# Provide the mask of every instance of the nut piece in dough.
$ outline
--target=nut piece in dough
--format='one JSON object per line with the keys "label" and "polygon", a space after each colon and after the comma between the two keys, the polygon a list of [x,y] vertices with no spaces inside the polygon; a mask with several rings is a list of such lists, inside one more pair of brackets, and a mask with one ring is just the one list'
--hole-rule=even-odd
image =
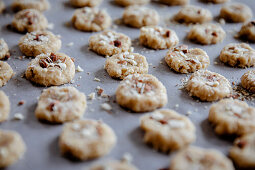
{"label": "nut piece in dough", "polygon": [[13,28],[19,32],[31,32],[39,30],[44,30],[46,29],[48,25],[48,21],[47,20],[43,14],[37,10],[33,9],[25,9],[27,10],[23,10],[15,14],[12,24]]}
{"label": "nut piece in dough", "polygon": [[246,89],[250,92],[255,94],[255,70],[250,70],[246,72],[246,74],[245,72],[241,78],[241,83],[242,87]]}
{"label": "nut piece in dough", "polygon": [[142,116],[140,120],[140,126],[145,132],[144,138],[144,142],[152,145],[154,149],[159,150],[163,152],[167,152],[183,148],[185,147],[194,141],[196,137],[195,132],[195,127],[191,121],[185,116],[181,115],[176,112],[172,110],[157,110],[149,114]]}
{"label": "nut piece in dough", "polygon": [[152,0],[114,0],[115,3],[121,6],[125,6],[124,7],[126,6],[137,5],[143,5],[147,4]]}
{"label": "nut piece in dough", "polygon": [[3,11],[5,10],[5,4],[3,0],[0,0],[0,14],[4,12]]}
{"label": "nut piece in dough", "polygon": [[220,42],[222,42],[226,35],[225,31],[224,31],[220,25],[209,23],[206,24],[198,25],[193,26],[188,34],[187,38],[190,40],[200,44],[207,45],[212,44],[216,44]]}
{"label": "nut piece in dough", "polygon": [[242,26],[240,32],[239,30],[239,35],[240,37],[245,39],[246,40],[253,42],[255,42],[255,20],[251,21],[247,23],[246,23]]}
{"label": "nut piece in dough", "polygon": [[209,66],[210,62],[210,61],[209,57],[205,51],[199,48],[194,48],[190,49],[189,50],[187,45],[182,45],[171,49],[168,51],[166,57],[165,55],[165,60],[169,67],[175,71],[177,72],[184,73],[191,73],[201,69],[205,69]]}
{"label": "nut piece in dough", "polygon": [[17,132],[11,131],[0,130],[0,168],[4,168],[11,165],[15,163],[20,159],[22,158],[26,150],[26,147],[24,142],[22,138]]}
{"label": "nut piece in dough", "polygon": [[62,123],[73,120],[80,119],[83,115],[87,105],[86,104],[86,97],[83,92],[79,92],[76,88],[69,86],[65,87],[51,87],[43,91],[39,99],[37,107],[35,111],[35,113],[36,117],[40,120],[44,120],[53,123]]}
{"label": "nut piece in dough", "polygon": [[210,149],[205,149],[193,146],[190,146],[178,152],[172,159],[170,165],[170,169],[173,170],[193,170],[197,169],[202,170],[233,170],[235,169],[231,160],[224,155],[220,152],[216,150]]}
{"label": "nut piece in dough", "polygon": [[57,52],[61,47],[61,42],[60,38],[55,35],[51,32],[47,31],[35,31],[37,32],[32,32],[28,33],[20,39],[19,43],[19,47],[22,53],[26,55],[27,56],[32,56],[36,57],[36,56],[41,54],[42,53],[46,53]]}
{"label": "nut piece in dough", "polygon": [[49,9],[50,8],[50,4],[49,4],[48,0],[14,0],[11,6],[14,11],[18,11],[26,9],[35,9],[39,11],[44,11]]}
{"label": "nut piece in dough", "polygon": [[65,54],[63,53],[49,53],[45,54],[41,54],[39,55],[29,63],[27,69],[25,73],[27,79],[37,84],[44,86],[60,85],[71,82],[75,74],[75,66],[71,58]]}
{"label": "nut piece in dough", "polygon": [[89,39],[89,48],[93,51],[100,55],[107,56],[112,56],[112,55],[121,53],[129,50],[131,46],[131,39],[127,36],[121,33],[119,33],[112,31],[105,31],[91,36]]}
{"label": "nut piece in dough", "polygon": [[189,92],[191,96],[193,96],[197,97],[202,101],[216,101],[226,97],[230,96],[232,92],[232,88],[229,81],[223,76],[217,73],[206,70],[199,70],[192,74],[187,83],[186,88]]}
{"label": "nut piece in dough", "polygon": [[234,67],[234,66],[243,67],[250,67],[255,65],[255,51],[249,44],[243,43],[231,43],[224,47],[220,54],[220,57],[219,57],[222,62]]}
{"label": "nut piece in dough", "polygon": [[133,74],[135,75],[130,75],[126,77],[123,81],[121,81],[116,91],[116,99],[118,104],[123,107],[131,110],[135,112],[143,112],[152,111],[158,108],[162,107],[166,104],[168,100],[165,86],[155,77],[153,75],[147,74]]}
{"label": "nut piece in dough", "polygon": [[226,21],[233,22],[244,22],[251,19],[252,17],[252,12],[250,8],[246,5],[242,3],[231,3],[223,6],[220,11],[220,18],[222,18],[226,20]]}
{"label": "nut piece in dough", "polygon": [[224,3],[232,0],[203,0],[203,1],[216,4]]}
{"label": "nut piece in dough", "polygon": [[179,43],[179,39],[175,32],[175,31],[172,30],[167,28],[163,28],[158,26],[145,26],[147,27],[142,27],[140,30],[140,35],[139,39],[140,43],[141,44],[150,48],[155,49],[165,49],[174,47]]}
{"label": "nut piece in dough", "polygon": [[0,122],[3,122],[7,120],[9,116],[10,110],[10,102],[8,96],[6,96],[6,94],[2,91],[0,89]]}
{"label": "nut piece in dough", "polygon": [[101,5],[102,0],[70,0],[70,4],[75,7],[86,7],[86,6],[90,7],[94,7],[99,5],[100,3]]}
{"label": "nut piece in dough", "polygon": [[127,76],[131,74],[144,74],[148,73],[148,64],[145,56],[135,53],[124,52],[124,53],[117,54],[107,58],[105,64],[105,68],[109,75],[114,78],[124,79]]}
{"label": "nut piece in dough", "polygon": [[207,9],[202,8],[202,7],[191,5],[186,5],[188,6],[184,6],[174,17],[175,20],[180,23],[188,23],[186,24],[193,23],[198,23],[202,24],[203,23],[210,22],[212,20],[212,16],[211,12]]}
{"label": "nut piece in dough", "polygon": [[92,120],[78,120],[70,123],[66,123],[63,128],[62,132],[59,139],[59,144],[62,154],[66,155],[70,155],[80,160],[86,160],[96,158],[103,156],[107,154],[111,151],[115,144],[117,139],[115,134],[113,130],[106,124],[100,121]]}
{"label": "nut piece in dough", "polygon": [[14,73],[10,65],[6,62],[0,61],[0,87],[4,86],[9,80],[13,77]]}
{"label": "nut piece in dough", "polygon": [[129,26],[139,28],[145,26],[154,26],[158,24],[159,22],[159,16],[156,10],[141,6],[136,5],[132,6],[126,7],[123,13],[123,16],[122,16],[124,24],[128,25]]}
{"label": "nut piece in dough", "polygon": [[167,5],[185,5],[189,3],[189,0],[159,0],[159,2]]}
{"label": "nut piece in dough", "polygon": [[7,44],[4,40],[4,39],[1,38],[0,41],[0,59],[6,59],[10,58],[10,54],[9,49]]}
{"label": "nut piece in dough", "polygon": [[95,32],[102,31],[110,27],[112,22],[112,20],[110,16],[105,9],[101,10],[97,8],[84,7],[76,10],[75,11],[72,18],[72,22],[75,28],[82,31],[86,31],[88,32],[93,31]]}
{"label": "nut piece in dough", "polygon": [[121,161],[111,160],[112,161],[107,161],[102,163],[98,163],[94,165],[93,165],[88,169],[84,169],[87,170],[103,170],[107,169],[112,170],[138,170],[135,166],[130,163],[125,161]]}

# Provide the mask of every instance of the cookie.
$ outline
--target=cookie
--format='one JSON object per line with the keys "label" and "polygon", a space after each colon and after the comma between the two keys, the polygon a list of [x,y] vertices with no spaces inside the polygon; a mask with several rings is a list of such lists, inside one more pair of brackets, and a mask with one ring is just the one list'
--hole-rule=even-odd
{"label": "cookie", "polygon": [[210,22],[212,20],[212,16],[211,12],[207,9],[202,8],[202,7],[191,5],[187,5],[180,9],[180,11],[174,16],[174,20],[175,20],[180,23],[188,23],[186,24],[195,23],[193,24],[198,23],[202,24],[203,23]]}
{"label": "cookie", "polygon": [[177,72],[184,73],[191,73],[201,69],[205,69],[210,65],[210,61],[209,57],[205,51],[199,48],[194,48],[190,49],[189,50],[187,45],[183,45],[173,48],[171,48],[167,53],[165,57],[165,60],[169,67],[175,71]]}
{"label": "cookie", "polygon": [[215,128],[215,132],[220,135],[241,135],[255,131],[255,108],[251,107],[250,108],[246,102],[230,98],[231,99],[224,99],[214,104],[210,107],[208,120],[213,124]]}
{"label": "cookie", "polygon": [[117,54],[112,56],[112,57],[107,58],[105,64],[105,68],[109,75],[114,78],[123,79],[127,76],[133,74],[144,74],[148,73],[148,64],[145,56],[135,53],[124,52],[124,53]]}
{"label": "cookie", "polygon": [[70,57],[63,53],[49,53],[45,54],[41,54],[39,55],[29,63],[27,69],[25,73],[26,78],[32,82],[44,86],[60,85],[71,82],[75,74],[75,67],[74,63]]}
{"label": "cookie", "polygon": [[147,74],[134,74],[126,77],[121,82],[116,91],[116,99],[118,104],[123,107],[133,111],[136,112],[143,112],[152,111],[165,105],[167,105],[166,104],[168,100],[165,86],[155,77],[153,75]]}
{"label": "cookie", "polygon": [[138,5],[143,5],[147,4],[152,0],[114,0],[115,3],[121,6],[125,6]]}
{"label": "cookie", "polygon": [[48,0],[14,0],[11,6],[14,11],[18,11],[26,9],[35,9],[39,11],[44,11],[49,9],[50,8],[50,4],[49,4]]}
{"label": "cookie", "polygon": [[172,159],[170,165],[170,169],[173,170],[201,170],[233,170],[235,169],[231,160],[224,155],[220,152],[216,150],[212,149],[205,149],[193,146],[190,146],[178,152]]}
{"label": "cookie", "polygon": [[229,1],[231,0],[205,0],[203,1],[208,2],[216,4],[224,3]]}
{"label": "cookie", "polygon": [[59,144],[62,154],[66,155],[70,155],[80,160],[86,160],[101,157],[107,154],[111,151],[115,144],[117,139],[113,130],[106,124],[100,121],[92,120],[78,120],[71,123],[66,123],[59,138]]}
{"label": "cookie", "polygon": [[112,170],[138,170],[135,166],[127,162],[123,161],[110,160],[112,161],[107,161],[103,163],[98,163],[94,165],[93,165],[89,168],[84,170],[103,170],[107,169]]}
{"label": "cookie", "polygon": [[219,57],[222,62],[234,67],[235,66],[244,68],[246,67],[250,67],[255,65],[255,51],[249,44],[243,43],[231,43],[227,45],[226,45],[222,50]]}
{"label": "cookie", "polygon": [[22,158],[26,150],[26,147],[24,142],[22,138],[17,132],[11,131],[0,130],[0,168],[4,168],[15,163],[20,159]]}
{"label": "cookie", "polygon": [[236,139],[234,142],[234,146],[230,149],[229,154],[229,155],[238,167],[247,168],[254,168],[255,166],[255,133],[253,132],[254,133],[247,134],[241,137]]}
{"label": "cookie", "polygon": [[7,120],[9,116],[10,110],[10,102],[8,96],[6,96],[6,94],[2,91],[0,89],[0,122],[3,122]]}
{"label": "cookie", "polygon": [[241,83],[242,87],[248,90],[249,92],[254,93],[255,93],[255,70],[250,70],[246,72],[246,74],[245,72],[241,78]]}
{"label": "cookie", "polygon": [[142,116],[140,120],[140,125],[141,129],[145,131],[144,139],[144,143],[151,144],[155,150],[159,150],[163,152],[167,152],[183,148],[187,146],[194,141],[196,137],[195,132],[195,127],[191,121],[185,116],[181,115],[178,113],[172,110],[157,110],[149,114]]}
{"label": "cookie", "polygon": [[140,44],[153,49],[165,49],[174,47],[179,43],[179,39],[175,32],[175,31],[172,30],[167,28],[163,28],[158,26],[145,26],[147,27],[142,27],[140,30],[140,34],[139,38]]}
{"label": "cookie", "polygon": [[10,65],[6,62],[0,61],[0,87],[4,86],[4,84],[5,86],[7,82],[13,77],[14,73]]}
{"label": "cookie", "polygon": [[190,40],[199,44],[207,45],[212,44],[216,44],[223,41],[226,35],[225,31],[224,31],[220,25],[209,23],[206,24],[198,25],[193,26],[188,34],[187,38]]}
{"label": "cookie", "polygon": [[52,87],[47,89],[43,91],[39,99],[35,112],[36,117],[40,120],[42,120],[53,123],[62,123],[73,120],[80,119],[83,115],[87,105],[86,102],[86,97],[83,92],[79,92],[76,88],[69,86],[65,87]]}
{"label": "cookie", "polygon": [[102,3],[102,0],[70,0],[70,4],[75,7],[81,7],[79,8],[83,7],[87,7],[86,6],[90,7],[94,7],[97,6]]}
{"label": "cookie", "polygon": [[95,32],[102,31],[110,27],[112,22],[112,20],[110,16],[105,9],[101,10],[97,8],[84,7],[76,10],[75,11],[72,18],[72,22],[75,28],[82,31],[86,31],[88,32],[93,31]]}
{"label": "cookie", "polygon": [[112,55],[121,53],[129,50],[131,46],[131,39],[127,36],[121,33],[119,33],[112,31],[105,31],[100,33],[92,35],[89,39],[89,48],[93,51],[100,55],[107,56],[112,56]]}
{"label": "cookie", "polygon": [[232,92],[232,88],[229,81],[223,76],[217,73],[206,70],[199,70],[197,71],[191,75],[186,85],[186,88],[189,92],[191,96],[193,96],[197,97],[202,101],[216,101],[226,97],[230,96]]}
{"label": "cookie", "polygon": [[48,21],[47,20],[43,14],[37,10],[33,9],[25,9],[27,10],[23,10],[15,14],[14,18],[12,22],[12,27],[19,32],[31,32],[39,30],[44,30],[46,29],[48,25]]}
{"label": "cookie", "polygon": [[0,14],[4,12],[3,11],[5,10],[5,4],[3,0],[0,0]]}
{"label": "cookie", "polygon": [[231,3],[223,6],[220,11],[220,17],[229,22],[246,22],[246,21],[251,19],[252,17],[252,12],[250,8],[246,5],[242,3]]}
{"label": "cookie", "polygon": [[167,5],[185,5],[189,3],[189,0],[159,0],[159,2]]}
{"label": "cookie", "polygon": [[154,26],[158,24],[159,22],[159,16],[156,10],[149,8],[141,6],[135,5],[125,8],[122,18],[123,19],[123,23],[127,25],[132,27],[139,28],[145,26]]}
{"label": "cookie", "polygon": [[47,31],[35,31],[37,32],[32,32],[28,33],[20,39],[19,43],[19,47],[22,53],[26,55],[27,56],[32,56],[34,57],[42,53],[54,53],[58,51],[61,47],[61,41],[59,37],[55,35],[51,32]]}
{"label": "cookie", "polygon": [[6,59],[10,58],[10,54],[9,49],[7,44],[4,40],[4,39],[1,38],[0,41],[0,59]]}
{"label": "cookie", "polygon": [[255,42],[255,20],[253,20],[251,21],[246,23],[242,26],[240,31],[239,32],[239,36],[242,38],[252,42]]}

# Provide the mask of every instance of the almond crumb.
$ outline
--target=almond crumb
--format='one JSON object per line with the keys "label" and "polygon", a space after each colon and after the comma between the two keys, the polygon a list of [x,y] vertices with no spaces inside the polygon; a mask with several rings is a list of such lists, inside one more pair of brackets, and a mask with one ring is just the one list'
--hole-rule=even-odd
{"label": "almond crumb", "polygon": [[88,95],[89,100],[94,100],[95,98],[95,93],[93,92]]}
{"label": "almond crumb", "polygon": [[84,70],[78,65],[76,69],[77,72],[83,72]]}
{"label": "almond crumb", "polygon": [[15,113],[14,117],[12,117],[16,120],[23,120],[24,118],[24,116],[20,113]]}
{"label": "almond crumb", "polygon": [[107,103],[103,103],[102,105],[101,103],[101,108],[106,111],[111,111],[112,109],[111,105]]}
{"label": "almond crumb", "polygon": [[95,77],[94,80],[95,81],[100,82],[101,80],[100,79]]}
{"label": "almond crumb", "polygon": [[19,106],[25,104],[25,101],[23,100],[19,101],[18,104]]}

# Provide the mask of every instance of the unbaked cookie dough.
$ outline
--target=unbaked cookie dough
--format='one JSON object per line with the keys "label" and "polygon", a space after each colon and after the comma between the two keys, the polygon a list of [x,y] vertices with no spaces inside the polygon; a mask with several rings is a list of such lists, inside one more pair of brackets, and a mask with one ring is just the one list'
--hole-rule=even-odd
{"label": "unbaked cookie dough", "polygon": [[175,20],[180,23],[188,23],[186,24],[193,23],[198,23],[202,24],[203,23],[210,22],[212,20],[212,16],[211,12],[207,9],[202,8],[202,7],[192,5],[188,5],[181,8],[181,9],[174,17]]}
{"label": "unbaked cookie dough", "polygon": [[23,10],[15,14],[14,18],[12,22],[12,25],[14,29],[20,32],[31,32],[39,30],[44,30],[46,29],[48,25],[48,21],[47,20],[43,14],[37,10],[33,9],[25,9],[27,10]]}
{"label": "unbaked cookie dough", "polygon": [[229,154],[229,155],[233,160],[238,167],[247,168],[254,168],[255,166],[255,133],[253,132],[254,133],[247,134],[241,137],[236,139],[234,142],[234,146],[230,149]]}
{"label": "unbaked cookie dough", "polygon": [[159,2],[167,5],[185,5],[189,3],[189,0],[159,0]]}
{"label": "unbaked cookie dough", "polygon": [[139,28],[145,26],[154,26],[158,24],[160,19],[159,20],[159,16],[156,10],[142,6],[134,5],[135,6],[130,6],[125,9],[123,13],[122,20],[123,18],[123,23],[129,26]]}
{"label": "unbaked cookie dough", "polygon": [[62,123],[73,120],[80,119],[83,115],[87,105],[86,102],[86,97],[83,92],[79,92],[76,88],[69,86],[65,87],[51,87],[43,91],[39,99],[37,107],[35,111],[35,113],[36,117],[40,120],[44,120],[53,123]]}
{"label": "unbaked cookie dough", "polygon": [[220,25],[209,23],[206,24],[198,25],[193,26],[188,34],[187,38],[190,40],[200,44],[206,45],[220,43],[218,42],[222,42],[226,35],[225,31],[224,31]]}
{"label": "unbaked cookie dough", "polygon": [[29,63],[27,69],[25,73],[27,79],[37,84],[44,86],[60,85],[71,82],[75,74],[75,67],[74,63],[70,57],[63,53],[49,53],[45,54],[41,54],[39,55]]}
{"label": "unbaked cookie dough", "polygon": [[4,39],[1,38],[0,41],[0,59],[7,59],[11,56],[10,55],[9,49],[7,44],[4,40]]}
{"label": "unbaked cookie dough", "polygon": [[88,31],[88,32],[92,31],[96,32],[104,30],[110,27],[112,22],[112,20],[110,16],[105,9],[101,10],[97,8],[84,7],[76,10],[75,11],[72,18],[72,22],[75,28],[82,31]]}
{"label": "unbaked cookie dough", "polygon": [[242,26],[240,32],[239,30],[239,35],[240,37],[250,41],[253,42],[255,42],[255,20],[254,20],[252,21],[251,21],[247,23],[246,23]]}
{"label": "unbaked cookie dough", "polygon": [[243,67],[250,67],[255,65],[255,51],[249,44],[243,43],[232,43],[227,45],[226,45],[221,52],[219,57],[222,62],[234,67],[234,66]]}
{"label": "unbaked cookie dough", "polygon": [[206,70],[199,70],[192,74],[187,83],[186,88],[189,92],[191,96],[194,96],[199,98],[200,100],[205,101],[216,101],[226,97],[230,96],[232,92],[232,88],[229,81],[223,76],[217,73]]}
{"label": "unbaked cookie dough", "polygon": [[190,146],[178,152],[172,159],[170,165],[170,170],[233,170],[235,169],[231,160],[224,155],[220,152],[216,150],[210,149],[205,149],[193,146]]}
{"label": "unbaked cookie dough", "polygon": [[3,0],[0,0],[0,15],[5,9],[5,4]]}
{"label": "unbaked cookie dough", "polygon": [[172,30],[167,28],[163,28],[158,26],[145,26],[147,27],[142,27],[140,30],[140,35],[139,39],[140,43],[141,44],[150,48],[157,49],[165,49],[174,47],[179,43],[179,39],[175,32],[175,31]]}
{"label": "unbaked cookie dough", "polygon": [[50,4],[49,4],[48,0],[14,0],[11,6],[14,11],[18,11],[26,9],[35,9],[39,11],[44,11],[49,9],[50,8]]}
{"label": "unbaked cookie dough", "polygon": [[109,75],[114,78],[123,79],[127,76],[131,74],[144,74],[148,73],[148,64],[145,56],[141,55],[137,53],[124,52],[124,53],[117,54],[112,56],[113,57],[108,57],[105,63],[105,68]]}
{"label": "unbaked cookie dough", "polygon": [[107,161],[103,163],[98,163],[94,165],[93,165],[89,168],[84,170],[109,170],[107,169],[112,170],[138,170],[135,166],[130,163],[125,161],[121,161],[111,160],[112,161]]}
{"label": "unbaked cookie dough", "polygon": [[246,89],[250,92],[255,94],[255,70],[250,70],[246,72],[246,74],[245,72],[241,78],[241,83],[242,87]]}
{"label": "unbaked cookie dough", "polygon": [[38,55],[42,53],[46,53],[57,52],[61,47],[61,41],[59,37],[55,35],[51,32],[47,31],[35,31],[37,32],[32,32],[28,33],[20,39],[19,43],[19,47],[22,53],[26,55],[27,56],[32,56],[36,57]]}
{"label": "unbaked cookie dough", "polygon": [[14,74],[13,70],[10,65],[6,62],[0,61],[0,87],[4,86],[13,76]]}
{"label": "unbaked cookie dough", "polygon": [[10,102],[8,96],[6,96],[6,94],[2,91],[0,89],[0,122],[3,122],[7,120],[9,116],[10,110]]}
{"label": "unbaked cookie dough", "polygon": [[99,6],[97,5],[101,4],[102,0],[70,0],[70,4],[75,7],[86,7],[84,6],[92,7]]}
{"label": "unbaked cookie dough", "polygon": [[205,2],[209,2],[217,4],[224,3],[229,1],[231,0],[204,0]]}
{"label": "unbaked cookie dough", "polygon": [[226,20],[226,21],[233,22],[244,22],[251,19],[252,17],[252,12],[250,8],[246,5],[242,3],[231,3],[223,6],[220,11],[220,18],[222,18]]}
{"label": "unbaked cookie dough", "polygon": [[130,50],[131,44],[131,39],[127,36],[121,33],[119,33],[112,31],[105,31],[91,36],[89,39],[89,48],[93,51],[100,55],[107,56],[111,56],[115,54],[116,54]]}
{"label": "unbaked cookie dough", "polygon": [[172,110],[157,110],[149,114],[142,116],[140,120],[140,126],[145,132],[144,138],[144,142],[152,145],[155,150],[159,150],[163,152],[167,152],[175,150],[184,148],[194,141],[196,137],[195,132],[195,127],[191,121],[185,116],[181,115],[176,112]]}
{"label": "unbaked cookie dough", "polygon": [[103,156],[107,154],[111,151],[115,144],[117,139],[115,134],[113,130],[106,124],[101,121],[92,120],[86,119],[88,120],[78,120],[71,123],[66,123],[59,138],[59,144],[62,154],[67,155],[71,155],[76,158],[80,160],[86,160],[96,158]]}
{"label": "unbaked cookie dough", "polygon": [[155,77],[153,75],[147,74],[134,74],[128,76],[122,81],[121,82],[116,91],[116,99],[118,104],[123,107],[131,110],[135,112],[143,112],[152,111],[156,109],[165,105],[166,104],[168,100],[165,86]]}
{"label": "unbaked cookie dough", "polygon": [[210,61],[209,57],[205,51],[199,48],[194,48],[190,49],[189,50],[187,45],[183,45],[176,47],[169,50],[166,55],[165,58],[166,63],[167,63],[170,68],[177,72],[184,73],[191,73],[201,69],[205,69],[210,65]]}
{"label": "unbaked cookie dough", "polygon": [[15,163],[20,159],[22,158],[26,150],[26,147],[24,142],[22,138],[17,132],[11,131],[0,130],[0,168],[4,168],[11,165]]}
{"label": "unbaked cookie dough", "polygon": [[152,0],[114,0],[115,3],[122,6],[126,6],[137,5],[143,5],[147,4]]}

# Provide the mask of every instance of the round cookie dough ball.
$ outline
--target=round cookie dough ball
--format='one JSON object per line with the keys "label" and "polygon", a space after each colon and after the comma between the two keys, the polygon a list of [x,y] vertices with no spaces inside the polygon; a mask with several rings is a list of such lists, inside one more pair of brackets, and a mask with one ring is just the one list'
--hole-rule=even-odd
{"label": "round cookie dough ball", "polygon": [[4,39],[1,38],[0,41],[0,59],[6,59],[10,58],[10,54],[9,49],[7,44],[4,40]]}
{"label": "round cookie dough ball", "polygon": [[165,60],[169,67],[175,71],[177,72],[184,73],[191,73],[196,71],[200,69],[205,69],[210,65],[210,61],[209,57],[205,51],[199,48],[194,48],[190,49],[189,50],[187,45],[182,45],[171,49],[168,51],[166,57],[165,55]]}
{"label": "round cookie dough ball", "polygon": [[22,53],[26,55],[27,56],[32,56],[34,57],[42,53],[46,53],[57,52],[61,47],[61,41],[59,37],[55,35],[51,32],[47,31],[35,31],[37,32],[32,32],[28,33],[20,39],[19,43],[19,47]]}
{"label": "round cookie dough ball", "polygon": [[122,80],[116,91],[116,99],[118,104],[123,107],[135,112],[145,112],[152,111],[158,108],[162,107],[166,104],[168,100],[165,86],[155,77],[153,75],[147,74],[133,74],[135,75],[131,75],[127,76],[123,81]]}
{"label": "round cookie dough ball", "polygon": [[41,54],[39,55],[29,63],[27,69],[25,73],[27,79],[37,84],[44,86],[60,85],[71,82],[75,74],[75,67],[74,63],[70,57],[63,53],[49,53],[45,54]]}
{"label": "round cookie dough ball", "polygon": [[159,150],[163,152],[167,152],[175,150],[184,148],[195,140],[196,137],[195,132],[195,127],[191,121],[185,116],[181,115],[178,113],[172,110],[157,110],[149,114],[142,116],[140,120],[140,126],[145,132],[144,138],[144,142],[152,145],[154,149]]}
{"label": "round cookie dough ball", "polygon": [[224,3],[229,1],[231,0],[205,0],[203,1],[208,2],[216,4]]}
{"label": "round cookie dough ball", "polygon": [[24,142],[22,138],[17,132],[11,131],[0,130],[0,168],[4,168],[15,163],[20,159],[22,158],[26,150],[26,147]]}
{"label": "round cookie dough ball", "polygon": [[83,115],[87,105],[86,102],[86,97],[83,92],[79,92],[76,88],[69,86],[65,87],[52,87],[47,89],[43,91],[39,99],[35,112],[36,117],[40,120],[44,120],[53,123],[62,123],[73,120],[80,119]]}
{"label": "round cookie dough ball", "polygon": [[140,30],[140,35],[139,39],[140,43],[141,44],[150,48],[157,49],[165,49],[174,47],[179,43],[179,39],[175,32],[175,31],[172,30],[167,28],[163,28],[158,26],[145,26],[147,27],[142,27]]}
{"label": "round cookie dough ball", "polygon": [[159,16],[156,10],[141,6],[135,5],[134,6],[130,6],[125,9],[122,17],[123,19],[124,24],[125,24],[129,26],[139,28],[145,26],[153,26],[158,24],[159,22]]}
{"label": "round cookie dough ball", "polygon": [[72,18],[72,22],[75,28],[82,31],[89,31],[87,32],[94,31],[96,32],[104,30],[110,27],[112,22],[112,20],[110,16],[106,11],[107,10],[101,10],[97,8],[84,7],[76,10],[75,11]]}
{"label": "round cookie dough ball", "polygon": [[231,160],[224,155],[220,152],[216,150],[210,149],[205,149],[193,146],[190,146],[178,152],[172,159],[170,165],[170,169],[173,170],[188,170],[188,169],[192,170],[196,169],[205,170],[233,170],[235,169]]}
{"label": "round cookie dough ball", "polygon": [[226,20],[226,21],[233,22],[244,22],[251,19],[252,17],[252,12],[250,8],[246,5],[241,3],[232,3],[223,6],[220,11],[220,18],[222,18]]}
{"label": "round cookie dough ball", "polygon": [[5,9],[5,5],[4,1],[0,0],[0,15]]}
{"label": "round cookie dough ball", "polygon": [[125,6],[138,5],[143,5],[147,4],[152,0],[114,0],[115,3],[121,6]]}
{"label": "round cookie dough ball", "polygon": [[215,128],[215,132],[220,135],[241,135],[255,131],[255,108],[251,107],[249,107],[247,103],[243,101],[238,100],[234,100],[232,98],[228,99],[224,99],[214,104],[210,107],[208,120],[213,124]]}
{"label": "round cookie dough ball", "polygon": [[240,37],[252,42],[255,42],[255,20],[251,21],[247,23],[246,23],[242,26],[240,32],[239,30],[239,35]]}
{"label": "round cookie dough ball", "polygon": [[15,14],[14,18],[12,22],[12,25],[14,29],[20,32],[31,32],[39,30],[44,30],[46,29],[48,25],[48,21],[47,20],[43,14],[37,10],[33,9],[25,9],[27,10],[23,10]]}
{"label": "round cookie dough ball", "polygon": [[212,44],[216,44],[220,42],[222,42],[226,35],[225,31],[224,31],[220,25],[209,23],[206,24],[198,25],[193,26],[188,34],[187,38],[190,40],[200,44],[207,45]]}
{"label": "round cookie dough ball", "polygon": [[86,7],[84,6],[92,7],[99,6],[97,5],[101,4],[102,0],[70,0],[70,4],[75,7]]}
{"label": "round cookie dough ball", "polygon": [[4,86],[13,76],[14,74],[13,70],[10,65],[6,62],[0,61],[0,87]]}
{"label": "round cookie dough ball", "polygon": [[159,2],[167,5],[185,5],[189,3],[189,0],[159,0]]}
{"label": "round cookie dough ball", "polygon": [[234,67],[234,66],[243,67],[250,67],[255,65],[255,50],[249,45],[245,43],[231,43],[224,47],[220,54],[220,59],[222,62]]}
{"label": "round cookie dough ball", "polygon": [[129,50],[131,46],[131,39],[127,36],[121,33],[119,33],[112,31],[105,31],[100,33],[92,35],[89,39],[89,48],[93,51],[100,55],[107,56],[111,56],[115,54],[120,54],[118,53],[124,52]]}
{"label": "round cookie dough ball", "polygon": [[211,12],[207,9],[202,8],[198,6],[190,5],[186,5],[188,6],[184,6],[174,17],[175,20],[180,23],[188,23],[186,24],[193,23],[198,23],[202,24],[203,23],[210,22],[212,20],[212,16]]}
{"label": "round cookie dough ball", "polygon": [[91,120],[78,120],[71,123],[66,123],[60,136],[59,140],[59,144],[62,154],[67,155],[69,154],[78,159],[82,160],[86,160],[100,157],[105,155],[109,153],[112,149],[116,143],[116,136],[113,130],[106,124],[101,121]]}
{"label": "round cookie dough ball", "polygon": [[248,71],[244,74],[243,75],[241,78],[241,83],[242,87],[248,90],[249,92],[254,93],[255,93],[255,70],[250,70]]}
{"label": "round cookie dough ball", "polygon": [[128,162],[124,161],[119,161],[111,160],[113,161],[108,161],[103,163],[99,163],[91,166],[88,170],[102,170],[106,169],[113,170],[138,170],[135,166]]}
{"label": "round cookie dough ball", "polygon": [[14,11],[18,11],[26,9],[35,9],[39,11],[44,11],[49,9],[50,8],[50,4],[49,4],[48,0],[14,0],[11,6]]}
{"label": "round cookie dough ball", "polygon": [[247,168],[254,168],[255,166],[255,146],[254,148],[255,142],[255,133],[253,132],[254,133],[247,134],[239,138],[235,139],[234,144],[234,146],[230,149],[229,154],[230,157],[235,163],[238,167]]}
{"label": "round cookie dough ball", "polygon": [[148,67],[149,67],[145,56],[135,53],[124,52],[124,53],[117,54],[107,58],[105,64],[105,68],[109,75],[114,78],[123,79],[127,76],[133,74],[144,74],[148,73]]}
{"label": "round cookie dough ball", "polygon": [[6,96],[6,94],[2,91],[0,91],[0,122],[3,122],[7,120],[9,116],[10,110],[10,102],[8,96]]}
{"label": "round cookie dough ball", "polygon": [[186,88],[189,92],[191,96],[194,96],[199,98],[200,100],[205,101],[216,101],[226,97],[230,96],[232,92],[232,88],[229,81],[223,76],[217,73],[206,70],[199,70],[192,74],[187,83]]}

